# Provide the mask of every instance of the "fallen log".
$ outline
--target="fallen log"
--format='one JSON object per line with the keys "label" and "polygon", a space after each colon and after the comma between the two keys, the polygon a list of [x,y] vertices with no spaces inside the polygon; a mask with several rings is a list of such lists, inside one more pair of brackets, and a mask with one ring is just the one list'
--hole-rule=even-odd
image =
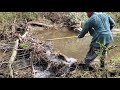
{"label": "fallen log", "polygon": [[37,22],[32,22],[34,21],[26,23],[29,25],[42,27],[53,27],[53,25],[48,25],[43,23]]}
{"label": "fallen log", "polygon": [[[13,72],[12,65],[14,61],[16,58],[18,48],[19,42],[20,39],[17,39],[15,42],[15,44],[13,48],[12,55],[9,61],[9,66],[10,76],[13,78],[14,77]],[[22,39],[26,36],[28,32],[25,32],[24,35],[23,35],[19,38],[22,38]]]}

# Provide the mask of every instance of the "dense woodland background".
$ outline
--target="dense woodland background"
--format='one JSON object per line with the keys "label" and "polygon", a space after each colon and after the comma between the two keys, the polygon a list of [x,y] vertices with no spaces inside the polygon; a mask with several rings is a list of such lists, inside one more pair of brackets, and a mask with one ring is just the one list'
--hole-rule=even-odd
{"label": "dense woodland background", "polygon": [[[38,20],[42,22],[45,21],[47,22],[45,23],[56,23],[60,24],[61,23],[65,23],[69,20],[71,20],[71,22],[80,22],[80,20],[83,24],[84,26],[85,21],[89,18],[87,17],[85,12],[0,12],[0,30],[4,30],[5,28],[7,29],[11,23],[14,23],[12,22],[16,19],[15,18],[19,21],[25,20],[26,18],[27,22],[30,21]],[[103,12],[109,14],[115,21],[116,23],[116,27],[114,28],[119,28],[120,26],[120,12]]]}

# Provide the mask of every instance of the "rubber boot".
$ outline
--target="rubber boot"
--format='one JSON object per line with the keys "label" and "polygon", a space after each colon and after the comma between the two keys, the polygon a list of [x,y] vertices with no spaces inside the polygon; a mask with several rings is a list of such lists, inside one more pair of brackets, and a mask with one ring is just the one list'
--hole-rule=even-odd
{"label": "rubber boot", "polygon": [[87,71],[91,71],[95,69],[90,65],[88,64],[79,64],[79,68],[80,66],[82,70]]}

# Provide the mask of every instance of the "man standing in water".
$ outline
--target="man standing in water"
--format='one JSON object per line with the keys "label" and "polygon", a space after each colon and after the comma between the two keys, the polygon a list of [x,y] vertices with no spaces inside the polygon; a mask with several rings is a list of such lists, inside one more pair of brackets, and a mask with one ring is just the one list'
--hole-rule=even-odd
{"label": "man standing in water", "polygon": [[90,48],[86,56],[84,63],[85,63],[84,65],[84,69],[87,70],[89,69],[90,65],[91,62],[99,55],[98,51],[103,52],[100,54],[102,54],[100,58],[101,65],[99,66],[104,67],[104,62],[106,50],[106,46],[107,48],[108,46],[113,40],[112,32],[111,31],[115,25],[115,23],[113,19],[108,15],[103,13],[90,12],[86,12],[88,17],[89,17],[89,18],[85,25],[84,26],[84,27],[78,36],[78,38],[82,38],[86,35],[85,34],[89,32],[92,37],[93,37],[90,45]]}

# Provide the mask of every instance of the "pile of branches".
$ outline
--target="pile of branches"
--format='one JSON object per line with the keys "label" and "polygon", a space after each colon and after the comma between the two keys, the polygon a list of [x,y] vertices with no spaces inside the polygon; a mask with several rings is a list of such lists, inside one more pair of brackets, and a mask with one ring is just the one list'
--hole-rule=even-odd
{"label": "pile of branches", "polygon": [[[30,47],[29,47],[31,50],[30,55],[29,59],[30,58],[31,65],[33,69],[32,68],[33,72],[32,70],[33,74],[33,78],[34,76],[35,78],[37,73],[36,70],[39,71],[43,72],[48,71],[50,73],[49,76],[46,76],[43,78],[50,77],[48,78],[53,77],[66,77],[66,75],[70,72],[72,63],[67,61],[69,60],[67,59],[70,59],[66,56],[62,54],[57,52],[54,50],[51,42],[46,42],[36,39],[38,38],[30,37],[34,35],[31,35],[29,33],[29,38],[26,39],[28,40],[24,40],[28,42],[26,43],[29,43]],[[38,78],[41,76],[37,77]]]}

